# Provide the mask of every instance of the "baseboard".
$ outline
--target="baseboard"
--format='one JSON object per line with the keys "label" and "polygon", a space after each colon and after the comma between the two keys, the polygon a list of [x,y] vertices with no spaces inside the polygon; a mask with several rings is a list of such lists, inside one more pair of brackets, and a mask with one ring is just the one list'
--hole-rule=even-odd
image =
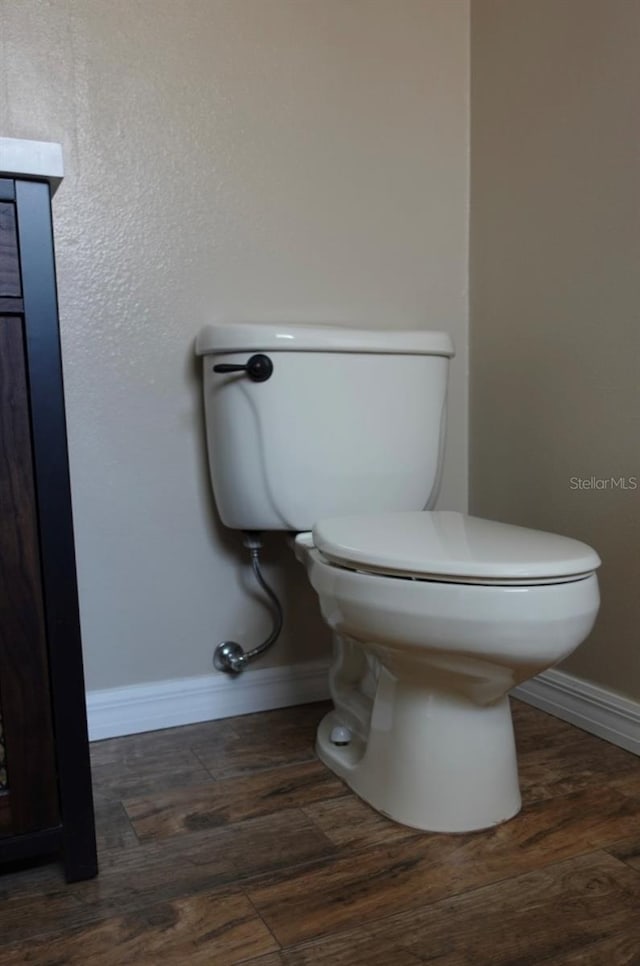
{"label": "baseboard", "polygon": [[[261,669],[250,669],[236,678],[215,674],[94,691],[87,693],[87,708],[90,740],[97,740],[319,701],[328,699],[328,662],[313,661],[299,664]],[[515,688],[513,696],[640,756],[640,703],[561,671],[552,669]]]}
{"label": "baseboard", "polygon": [[551,669],[520,685],[512,691],[513,696],[623,748],[640,756],[640,703],[624,697],[614,692],[592,684],[562,671]]}
{"label": "baseboard", "polygon": [[261,669],[249,669],[235,678],[219,673],[87,692],[87,706],[89,736],[91,741],[155,730],[328,699],[328,664],[325,660]]}

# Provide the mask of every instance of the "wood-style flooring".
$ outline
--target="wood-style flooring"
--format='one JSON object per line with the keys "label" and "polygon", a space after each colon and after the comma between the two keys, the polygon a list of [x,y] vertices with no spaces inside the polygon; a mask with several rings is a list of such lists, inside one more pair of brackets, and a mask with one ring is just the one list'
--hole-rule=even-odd
{"label": "wood-style flooring", "polygon": [[91,746],[101,867],[98,879],[67,886],[56,863],[0,875],[0,964],[95,966],[190,964],[265,966],[413,966],[417,964],[511,966],[620,966],[640,963],[640,759],[541,712],[514,701],[524,808],[516,818],[489,831],[462,835],[424,834],[389,822],[360,801],[314,758],[314,732],[326,706],[311,705],[100,742]]}

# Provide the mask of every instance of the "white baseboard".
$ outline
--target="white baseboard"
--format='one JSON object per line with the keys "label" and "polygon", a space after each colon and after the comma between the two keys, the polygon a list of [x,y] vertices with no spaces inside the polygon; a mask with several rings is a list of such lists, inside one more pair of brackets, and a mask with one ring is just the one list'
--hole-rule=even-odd
{"label": "white baseboard", "polygon": [[[294,665],[248,670],[235,679],[221,673],[87,692],[87,708],[90,740],[97,740],[324,700],[329,697],[328,661],[313,661]],[[636,702],[558,670],[552,669],[514,688],[513,696],[640,756],[640,702]]]}
{"label": "white baseboard", "polygon": [[235,678],[221,673],[87,692],[87,710],[90,741],[155,730],[317,701],[326,699],[329,695],[328,661],[315,661],[293,665],[248,670]]}
{"label": "white baseboard", "polygon": [[520,685],[512,691],[513,696],[640,756],[640,703],[559,670],[551,669]]}

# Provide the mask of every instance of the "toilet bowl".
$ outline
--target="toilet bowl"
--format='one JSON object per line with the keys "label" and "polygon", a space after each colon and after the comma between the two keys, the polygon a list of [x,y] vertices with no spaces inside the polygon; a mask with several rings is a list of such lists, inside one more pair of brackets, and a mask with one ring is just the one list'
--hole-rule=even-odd
{"label": "toilet bowl", "polygon": [[[395,820],[426,831],[463,832],[494,825],[514,815],[521,805],[508,693],[513,686],[568,656],[588,635],[598,610],[597,554],[585,544],[569,538],[433,509],[438,494],[445,443],[447,377],[454,346],[445,332],[276,323],[221,323],[205,326],[198,335],[195,352],[202,357],[206,433],[211,481],[220,518],[226,526],[243,531],[283,531],[298,534],[294,546],[318,595],[323,616],[333,630],[335,651],[329,679],[334,708],[318,726],[318,756],[366,801]],[[223,669],[236,674],[233,655]]]}
{"label": "toilet bowl", "polygon": [[520,808],[518,772],[508,692],[519,683],[568,656],[588,635],[598,610],[597,555],[588,546],[571,539],[453,513],[426,512],[341,518],[319,522],[312,533],[297,536],[297,555],[306,567],[325,619],[335,633],[334,660],[330,680],[334,709],[323,719],[317,734],[317,755],[363,799],[394,820],[419,829],[443,832],[463,832],[489,827],[514,816]]}

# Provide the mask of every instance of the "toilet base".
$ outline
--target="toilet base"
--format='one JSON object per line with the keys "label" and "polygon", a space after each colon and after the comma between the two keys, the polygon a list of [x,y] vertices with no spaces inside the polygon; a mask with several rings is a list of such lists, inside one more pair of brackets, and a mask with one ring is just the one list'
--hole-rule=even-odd
{"label": "toilet base", "polygon": [[316,747],[319,758],[360,797],[380,812],[398,822],[424,831],[462,833],[494,826],[516,815],[521,807],[514,736],[508,695],[488,706],[476,705],[466,697],[434,690],[424,685],[401,681],[381,667],[368,736],[364,739],[355,732],[348,745],[334,745],[330,739],[332,728],[344,724],[338,711],[330,711],[319,724]]}

